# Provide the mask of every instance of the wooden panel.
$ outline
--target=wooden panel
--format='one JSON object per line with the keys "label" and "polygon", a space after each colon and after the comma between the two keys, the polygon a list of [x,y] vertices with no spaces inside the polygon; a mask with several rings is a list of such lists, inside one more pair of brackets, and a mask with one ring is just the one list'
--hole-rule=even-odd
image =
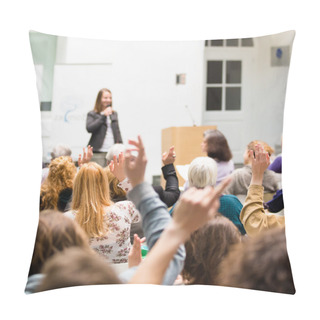
{"label": "wooden panel", "polygon": [[[211,129],[217,129],[217,126],[195,126],[193,127],[173,127],[167,128],[162,130],[162,153],[168,150],[171,146],[175,147],[176,156],[175,165],[184,165],[189,164],[195,158],[201,156],[206,156],[206,154],[202,152],[201,148],[201,144],[203,139],[203,135],[204,131]],[[179,181],[179,186],[184,186],[185,180],[177,173]],[[161,180],[161,184],[164,188],[165,182],[163,176]]]}

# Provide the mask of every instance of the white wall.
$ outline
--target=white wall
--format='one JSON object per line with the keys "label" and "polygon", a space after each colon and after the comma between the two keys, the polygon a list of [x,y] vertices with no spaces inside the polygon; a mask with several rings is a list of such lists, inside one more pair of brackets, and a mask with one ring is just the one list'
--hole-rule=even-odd
{"label": "white wall", "polygon": [[[94,40],[86,40],[71,38],[59,38],[57,46],[57,62],[55,80],[59,73],[59,82],[54,80],[55,86],[59,86],[59,90],[54,88],[51,115],[42,113],[47,119],[45,126],[52,126],[51,132],[60,132],[55,136],[44,138],[44,155],[48,154],[55,143],[62,142],[63,135],[61,131],[66,130],[65,136],[69,144],[71,143],[74,157],[81,151],[81,147],[86,145],[90,136],[85,129],[85,116],[88,111],[92,110],[98,90],[104,87],[111,88],[113,95],[113,104],[119,115],[119,122],[124,142],[141,134],[144,140],[149,161],[147,175],[150,182],[152,175],[161,175],[161,129],[173,126],[188,126],[193,124],[185,106],[188,105],[197,123],[200,124],[201,110],[203,47],[203,41],[173,42],[122,42]],[[77,104],[78,108],[76,112],[78,116],[73,118],[64,128],[61,123],[65,109],[61,106],[67,91],[62,88],[70,89],[70,77],[67,70],[65,76],[61,76],[61,70],[71,66],[76,69],[91,68],[107,65],[111,66],[107,81],[99,81],[92,79],[90,88],[84,84],[92,75],[84,74],[85,80],[80,84],[77,78],[74,82],[77,89],[73,91],[73,104]],[[186,73],[186,85],[176,85],[176,75],[180,73]],[[74,138],[73,143],[70,138]]]}
{"label": "white wall", "polygon": [[[204,41],[171,41],[145,42],[92,40],[59,37],[57,44],[56,65],[55,69],[52,108],[52,113],[42,112],[43,126],[50,129],[43,138],[43,155],[48,155],[54,145],[65,138],[72,148],[74,158],[76,158],[82,147],[86,145],[90,136],[85,129],[85,118],[88,111],[92,110],[98,90],[104,87],[112,89],[114,109],[118,111],[121,131],[125,142],[130,138],[134,138],[140,133],[144,141],[148,157],[147,178],[151,183],[152,175],[161,175],[161,129],[173,126],[189,126],[193,124],[185,105],[189,107],[197,125],[202,125],[204,64]],[[265,140],[272,145],[279,144],[282,132],[283,106],[288,67],[270,67],[270,46],[290,44],[293,34],[280,36],[255,38],[254,61],[252,68],[252,82],[250,108],[246,108],[243,138],[244,143],[257,138]],[[69,116],[69,123],[62,123],[66,109],[62,104],[72,96],[72,104],[77,106]],[[186,85],[176,85],[176,74],[186,73]],[[98,70],[99,75],[95,76],[94,70]],[[225,132],[227,137],[231,132]],[[92,70],[86,72],[80,70]]]}
{"label": "white wall", "polygon": [[273,147],[280,145],[283,128],[283,120],[287,79],[289,70],[289,66],[271,66],[271,47],[276,46],[286,46],[291,45],[294,37],[294,32],[286,32],[280,34],[256,38],[255,41],[254,53],[255,61],[254,59],[252,78],[253,76],[252,87],[252,108],[246,115],[246,121],[247,129],[246,139],[248,142],[255,139],[260,139],[266,141]]}

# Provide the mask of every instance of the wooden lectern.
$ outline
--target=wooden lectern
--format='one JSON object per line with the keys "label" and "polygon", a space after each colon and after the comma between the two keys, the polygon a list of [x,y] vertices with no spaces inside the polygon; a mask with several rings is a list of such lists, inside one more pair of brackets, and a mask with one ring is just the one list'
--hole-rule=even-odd
{"label": "wooden lectern", "polygon": [[[211,129],[217,129],[217,126],[194,126],[192,127],[173,127],[167,128],[162,130],[162,153],[169,150],[171,146],[175,146],[176,158],[174,165],[186,165],[191,163],[194,158],[202,156],[206,156],[206,154],[202,152],[201,148],[201,144],[203,140],[203,135],[204,131]],[[179,182],[179,187],[182,187],[184,185],[185,181],[176,169]],[[165,181],[162,176],[161,184],[164,188]]]}

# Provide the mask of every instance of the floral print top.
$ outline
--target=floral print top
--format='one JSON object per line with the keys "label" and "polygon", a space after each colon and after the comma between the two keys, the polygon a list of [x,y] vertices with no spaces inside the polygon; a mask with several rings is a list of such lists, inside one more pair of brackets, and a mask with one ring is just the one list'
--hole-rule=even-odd
{"label": "floral print top", "polygon": [[[140,215],[134,205],[131,201],[120,201],[106,208],[106,212],[104,216],[104,220],[107,230],[106,235],[101,237],[94,237],[90,238],[90,245],[96,252],[105,257],[112,263],[128,263],[128,255],[131,247],[130,238],[130,231],[131,223],[138,222],[140,219]],[[74,219],[76,214],[75,210],[63,213],[67,216]]]}

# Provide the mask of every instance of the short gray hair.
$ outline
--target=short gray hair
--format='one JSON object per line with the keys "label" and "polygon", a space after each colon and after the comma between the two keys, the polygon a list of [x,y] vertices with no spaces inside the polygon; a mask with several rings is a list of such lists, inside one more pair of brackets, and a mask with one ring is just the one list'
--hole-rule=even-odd
{"label": "short gray hair", "polygon": [[111,159],[112,161],[115,154],[116,155],[118,159],[118,157],[121,152],[125,153],[124,152],[126,148],[125,145],[120,143],[117,143],[110,147],[110,148],[106,156],[107,164],[110,163]]}
{"label": "short gray hair", "polygon": [[52,159],[59,158],[57,157],[64,156],[71,156],[72,151],[71,150],[68,146],[61,144],[59,144],[55,146],[52,151],[51,154]]}
{"label": "short gray hair", "polygon": [[203,188],[207,186],[213,186],[216,184],[217,176],[217,164],[215,160],[209,157],[196,157],[191,163],[188,170],[188,178],[190,187]]}

